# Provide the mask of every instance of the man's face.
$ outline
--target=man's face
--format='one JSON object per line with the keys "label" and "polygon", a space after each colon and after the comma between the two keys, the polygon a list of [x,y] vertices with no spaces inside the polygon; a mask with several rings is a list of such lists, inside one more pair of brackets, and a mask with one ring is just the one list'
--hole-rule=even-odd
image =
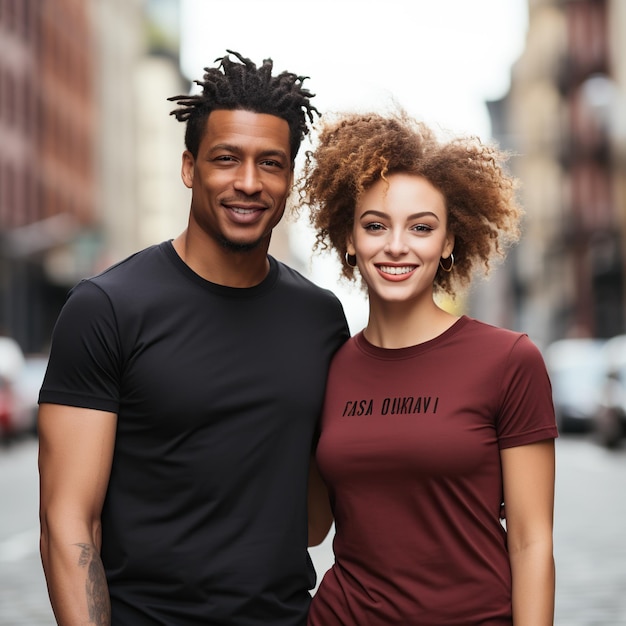
{"label": "man's face", "polygon": [[215,110],[208,117],[206,131],[201,141],[196,160],[187,150],[183,155],[182,175],[185,185],[192,189],[190,229],[195,229],[200,236],[206,235],[232,251],[246,251],[268,243],[271,233],[282,217],[292,182],[289,127],[287,121],[274,115],[262,114],[241,110]]}

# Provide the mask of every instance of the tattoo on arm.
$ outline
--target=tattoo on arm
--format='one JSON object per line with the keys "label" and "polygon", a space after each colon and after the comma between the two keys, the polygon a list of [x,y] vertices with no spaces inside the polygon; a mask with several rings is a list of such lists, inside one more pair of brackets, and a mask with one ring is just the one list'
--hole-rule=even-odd
{"label": "tattoo on arm", "polygon": [[81,543],[76,545],[81,548],[81,550],[78,561],[79,568],[87,568],[86,590],[86,594],[90,623],[100,626],[110,626],[110,600],[108,592],[108,588],[103,565],[98,552],[95,547],[89,544]]}

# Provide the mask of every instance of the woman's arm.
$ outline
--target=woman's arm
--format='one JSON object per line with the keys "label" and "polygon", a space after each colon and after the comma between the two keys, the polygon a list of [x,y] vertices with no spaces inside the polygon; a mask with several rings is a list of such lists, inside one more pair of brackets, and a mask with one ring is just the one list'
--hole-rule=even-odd
{"label": "woman's arm", "polygon": [[103,566],[100,557],[101,537],[100,516],[110,474],[116,430],[116,414],[106,412],[51,404],[41,404],[38,421],[39,444],[41,556],[53,610],[58,623],[67,626],[94,624],[101,626],[110,626],[110,600]]}
{"label": "woman's arm", "polygon": [[308,546],[311,547],[321,544],[327,536],[333,521],[333,516],[329,500],[327,488],[320,475],[314,455],[312,455],[310,461],[308,487]]}
{"label": "woman's arm", "polygon": [[513,623],[517,626],[552,626],[554,618],[555,572],[553,553],[553,524],[555,465],[555,455],[554,440],[550,439],[532,444],[501,450],[504,491],[504,500],[506,504],[506,522],[513,588],[512,593]]}

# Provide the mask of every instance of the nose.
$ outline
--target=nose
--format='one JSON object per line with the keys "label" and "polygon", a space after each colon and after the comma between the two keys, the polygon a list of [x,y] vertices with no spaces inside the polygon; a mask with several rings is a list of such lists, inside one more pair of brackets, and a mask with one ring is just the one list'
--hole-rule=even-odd
{"label": "nose", "polygon": [[241,165],[237,171],[237,175],[234,182],[234,188],[248,195],[252,195],[262,190],[262,183],[258,169],[255,163],[245,161]]}
{"label": "nose", "polygon": [[401,256],[408,253],[409,249],[404,238],[404,233],[397,231],[390,231],[384,250],[385,252],[394,257]]}

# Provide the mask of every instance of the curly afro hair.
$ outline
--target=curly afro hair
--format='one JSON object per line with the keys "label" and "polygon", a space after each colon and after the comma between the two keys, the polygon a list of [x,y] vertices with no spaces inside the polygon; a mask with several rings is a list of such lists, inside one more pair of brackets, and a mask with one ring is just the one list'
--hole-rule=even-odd
{"label": "curly afro hair", "polygon": [[202,88],[202,93],[195,95],[179,95],[168,98],[169,101],[175,101],[180,107],[170,112],[178,121],[186,122],[185,145],[195,159],[205,130],[207,118],[213,110],[245,110],[253,112],[274,115],[287,121],[289,125],[291,156],[292,164],[295,159],[304,136],[309,132],[309,124],[313,124],[315,113],[319,116],[319,112],[309,101],[315,95],[302,86],[307,77],[284,71],[275,76],[272,75],[273,65],[272,59],[265,59],[260,67],[237,52],[226,50],[240,61],[236,63],[227,56],[217,58],[218,66],[213,68],[205,68],[204,80],[193,81]]}
{"label": "curly afro hair", "polygon": [[299,182],[300,208],[307,204],[309,208],[309,218],[316,232],[315,250],[334,249],[341,262],[343,275],[349,279],[356,280],[354,270],[345,260],[348,236],[352,233],[355,210],[361,194],[377,181],[395,173],[403,173],[423,177],[441,192],[446,201],[448,229],[455,236],[453,272],[448,273],[439,268],[434,281],[434,289],[455,296],[455,288],[468,285],[475,269],[482,268],[487,274],[493,255],[503,256],[506,246],[517,241],[522,210],[515,199],[518,181],[503,169],[509,155],[492,145],[487,145],[474,136],[455,137],[448,141],[439,140],[429,127],[400,110],[388,115],[351,113],[339,114],[324,120],[315,150],[307,153],[304,169]]}

